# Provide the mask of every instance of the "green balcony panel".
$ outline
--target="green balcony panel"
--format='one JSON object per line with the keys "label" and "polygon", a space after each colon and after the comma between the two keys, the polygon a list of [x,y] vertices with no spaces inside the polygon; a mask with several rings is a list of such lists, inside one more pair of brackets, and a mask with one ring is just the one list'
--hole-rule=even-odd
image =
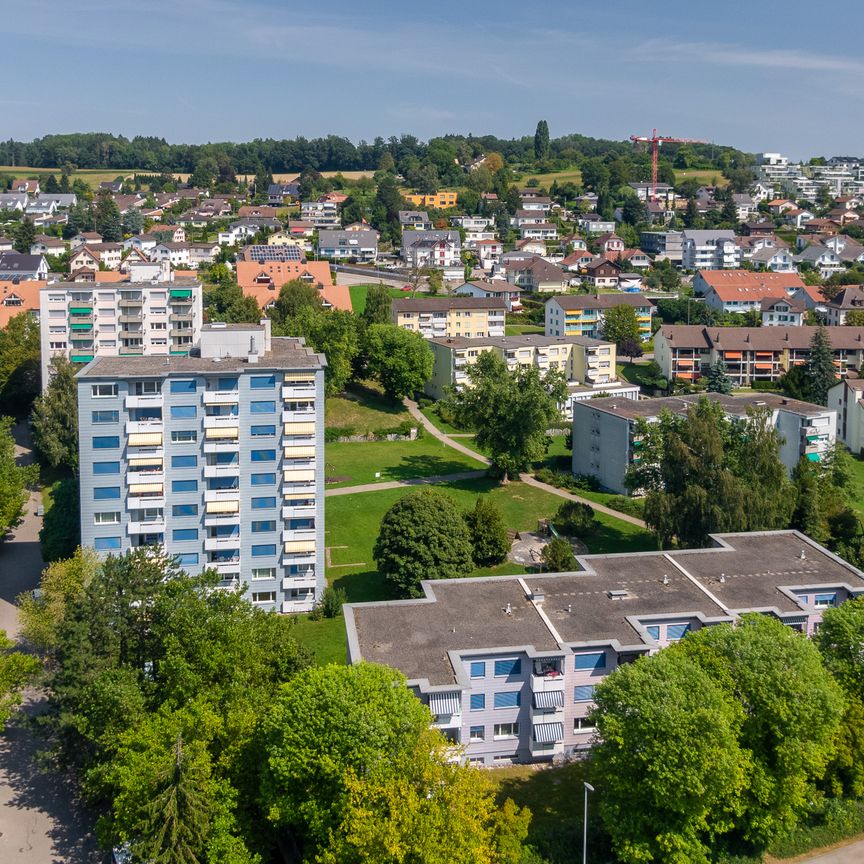
{"label": "green balcony panel", "polygon": [[169,292],[171,299],[191,299],[192,295],[192,289],[173,289]]}

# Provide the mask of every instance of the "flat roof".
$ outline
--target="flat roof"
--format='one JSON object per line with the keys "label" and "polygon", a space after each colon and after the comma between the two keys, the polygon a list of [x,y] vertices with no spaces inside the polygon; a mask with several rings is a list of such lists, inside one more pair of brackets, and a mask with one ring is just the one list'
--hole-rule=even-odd
{"label": "flat roof", "polygon": [[[215,374],[221,372],[249,371],[274,369],[279,370],[293,369],[316,370],[326,368],[326,359],[309,348],[299,338],[273,337],[271,341],[271,350],[259,357],[257,363],[250,364],[246,356],[238,357],[204,358],[200,356],[177,355],[118,356],[114,357],[98,356],[77,373],[77,378],[96,378],[163,377],[173,375]],[[256,329],[258,325],[226,325],[234,329]]]}
{"label": "flat roof", "polygon": [[612,346],[614,343],[583,336],[569,336],[561,337],[538,334],[521,334],[517,335],[469,338],[459,336],[430,338],[429,342],[453,349],[476,348],[482,345],[495,347],[503,349],[510,349],[530,347],[545,347],[562,344],[574,344],[586,347]]}
{"label": "flat roof", "polygon": [[[402,671],[408,679],[442,687],[458,683],[450,653],[486,653],[530,647],[538,652],[561,651],[570,643],[617,643],[622,647],[637,648],[654,644],[635,626],[635,619],[656,616],[666,619],[697,616],[707,620],[729,620],[734,614],[750,610],[772,610],[782,615],[813,612],[783,589],[845,585],[855,592],[864,592],[864,574],[797,531],[712,535],[714,546],[693,550],[578,556],[581,571],[423,582],[424,599],[346,604],[346,627],[353,657],[389,665]],[[530,597],[542,591],[544,598],[535,605]]]}

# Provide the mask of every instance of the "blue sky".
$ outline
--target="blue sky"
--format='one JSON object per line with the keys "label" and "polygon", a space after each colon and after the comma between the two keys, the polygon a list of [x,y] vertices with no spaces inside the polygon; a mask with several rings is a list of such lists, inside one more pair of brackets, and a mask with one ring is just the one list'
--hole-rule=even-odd
{"label": "blue sky", "polygon": [[594,3],[427,0],[319,3],[271,0],[0,0],[4,37],[3,136],[27,139],[52,132],[93,131],[159,135],[174,143],[340,134],[355,140],[410,132],[422,138],[452,132],[513,136],[532,134],[538,118],[548,119],[552,137],[570,132],[620,139],[657,128],[665,134],[704,139],[753,151],[778,150],[793,156],[863,154],[864,60],[860,52],[864,1],[838,0],[826,7],[794,0],[781,3],[621,0]]}

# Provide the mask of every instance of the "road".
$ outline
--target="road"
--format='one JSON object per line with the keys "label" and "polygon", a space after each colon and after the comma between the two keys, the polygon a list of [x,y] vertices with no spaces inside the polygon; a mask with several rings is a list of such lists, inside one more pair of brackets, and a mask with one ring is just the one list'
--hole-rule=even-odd
{"label": "road", "polygon": [[[93,837],[91,820],[76,804],[73,784],[61,772],[40,770],[38,752],[43,747],[31,720],[46,708],[44,696],[36,691],[26,694],[23,710],[0,738],[0,862],[27,864],[94,864],[105,859]],[[18,619],[15,598],[21,593],[37,586],[43,566],[38,539],[42,519],[35,515],[41,500],[39,493],[32,493],[23,522],[0,547],[0,627],[11,636],[18,634]],[[32,459],[26,425],[20,424],[13,430],[19,462],[26,463]]]}
{"label": "road", "polygon": [[845,846],[807,858],[795,859],[798,864],[860,864],[864,859],[864,840],[859,840]]}

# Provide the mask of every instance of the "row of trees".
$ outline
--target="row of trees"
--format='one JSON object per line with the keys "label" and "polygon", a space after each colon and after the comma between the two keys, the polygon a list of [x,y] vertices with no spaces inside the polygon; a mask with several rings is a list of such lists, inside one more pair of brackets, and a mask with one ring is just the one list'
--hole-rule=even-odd
{"label": "row of trees", "polygon": [[316,668],[293,636],[294,620],[260,611],[235,592],[215,590],[215,574],[191,577],[150,550],[135,550],[99,563],[94,553],[80,549],[72,558],[51,565],[43,575],[41,595],[22,598],[23,636],[42,658],[52,709],[46,718],[62,764],[77,771],[85,797],[104,812],[97,829],[104,844],[128,843],[136,860],[185,864],[253,864],[282,858],[299,862],[349,862],[460,861],[518,864],[531,815],[509,802],[499,809],[481,772],[449,762],[445,739],[430,727],[432,717],[395,671],[370,665]]}
{"label": "row of trees", "polygon": [[602,820],[619,859],[626,864],[657,861],[698,864],[716,860],[717,853],[758,854],[795,828],[825,795],[859,797],[864,793],[862,706],[864,673],[859,650],[864,633],[864,601],[856,600],[826,611],[814,643],[769,616],[748,615],[735,627],[724,625],[703,628],[657,654],[618,669],[595,689],[597,744],[592,755],[593,778],[598,782]]}

